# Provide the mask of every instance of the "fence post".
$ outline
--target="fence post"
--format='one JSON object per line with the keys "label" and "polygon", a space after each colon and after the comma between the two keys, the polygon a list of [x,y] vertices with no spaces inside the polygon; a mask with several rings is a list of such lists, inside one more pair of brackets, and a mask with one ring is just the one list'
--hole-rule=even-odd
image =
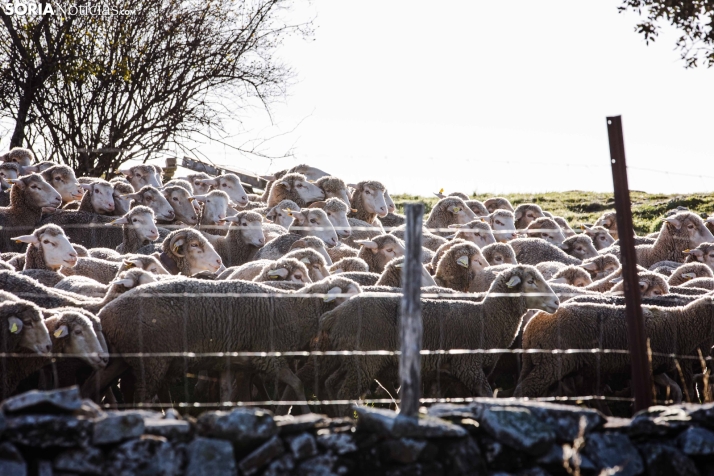
{"label": "fence post", "polygon": [[406,219],[405,257],[402,269],[402,291],[400,321],[401,353],[400,363],[401,397],[400,413],[409,416],[417,416],[420,407],[421,387],[421,366],[420,355],[423,329],[421,311],[420,291],[422,270],[421,255],[423,204],[416,203],[405,205]]}
{"label": "fence post", "polygon": [[637,270],[631,207],[626,164],[621,116],[607,117],[607,122],[613,179],[617,223],[621,256],[622,272],[626,307],[628,340],[631,363],[632,383],[635,400],[634,412],[647,408],[653,404],[651,368],[648,360],[646,340],[641,304],[641,298]]}

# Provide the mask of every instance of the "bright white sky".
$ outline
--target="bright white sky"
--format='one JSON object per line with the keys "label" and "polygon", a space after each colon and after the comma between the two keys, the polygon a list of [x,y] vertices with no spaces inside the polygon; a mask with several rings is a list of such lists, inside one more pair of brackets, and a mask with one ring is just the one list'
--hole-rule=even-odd
{"label": "bright white sky", "polygon": [[[605,116],[623,114],[628,165],[694,175],[685,177],[630,169],[630,189],[652,192],[700,192],[714,189],[713,115],[714,105],[714,69],[685,70],[674,47],[676,36],[671,31],[649,47],[633,30],[638,16],[618,14],[619,0],[566,0],[491,2],[480,0],[448,0],[441,2],[405,0],[313,0],[311,4],[299,3],[296,19],[314,15],[317,28],[313,41],[290,40],[280,53],[299,75],[285,100],[272,107],[273,126],[266,113],[258,111],[243,123],[249,132],[227,140],[236,146],[251,138],[287,133],[263,146],[261,150],[278,156],[292,147],[296,158],[269,160],[243,156],[217,143],[204,143],[197,148],[215,162],[266,174],[306,162],[352,182],[367,179],[381,179],[392,193],[429,194],[438,190],[493,193],[571,190],[612,190]],[[230,127],[238,133],[239,124]]]}

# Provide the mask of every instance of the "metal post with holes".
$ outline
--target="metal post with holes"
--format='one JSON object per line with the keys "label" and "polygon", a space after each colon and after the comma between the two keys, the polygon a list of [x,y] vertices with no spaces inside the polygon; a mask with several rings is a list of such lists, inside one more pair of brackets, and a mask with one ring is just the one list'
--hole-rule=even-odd
{"label": "metal post with holes", "polygon": [[422,343],[423,326],[422,322],[420,294],[422,268],[421,257],[423,204],[417,203],[405,205],[406,219],[405,252],[404,264],[402,268],[402,291],[400,319],[400,337],[401,341],[400,376],[401,384],[400,388],[401,400],[400,413],[407,416],[417,416],[420,407],[421,387],[421,365],[420,354]]}
{"label": "metal post with holes", "polygon": [[613,180],[617,223],[621,255],[622,274],[625,296],[629,348],[631,360],[632,384],[635,401],[634,412],[647,408],[653,404],[652,381],[651,368],[648,359],[646,339],[641,304],[641,298],[637,270],[631,207],[626,164],[621,116],[607,117],[607,123]]}

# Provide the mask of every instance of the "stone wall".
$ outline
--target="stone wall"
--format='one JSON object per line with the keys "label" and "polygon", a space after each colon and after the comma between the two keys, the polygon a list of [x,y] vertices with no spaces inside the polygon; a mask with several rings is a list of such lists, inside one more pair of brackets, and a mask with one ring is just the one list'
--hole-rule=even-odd
{"label": "stone wall", "polygon": [[208,411],[195,418],[182,418],[174,409],[163,413],[143,410],[105,411],[90,401],[80,399],[76,387],[53,392],[29,392],[4,401],[0,415],[0,475],[192,475],[390,475],[528,475],[603,474],[714,475],[714,405],[655,407],[630,419],[607,419],[596,411],[570,406],[518,402],[504,399],[482,399],[468,405],[438,405],[416,420],[389,411],[365,407],[356,408],[358,419],[331,419],[318,415],[274,417],[266,410],[243,408],[227,411]]}

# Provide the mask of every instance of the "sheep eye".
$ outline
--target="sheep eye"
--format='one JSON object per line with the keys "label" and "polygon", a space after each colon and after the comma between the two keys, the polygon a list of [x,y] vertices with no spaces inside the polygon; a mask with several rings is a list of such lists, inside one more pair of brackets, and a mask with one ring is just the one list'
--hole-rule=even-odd
{"label": "sheep eye", "polygon": [[211,203],[211,201],[209,200],[207,200],[206,203]]}
{"label": "sheep eye", "polygon": [[75,336],[76,335],[80,335],[82,334],[82,330],[80,329],[78,329],[74,331]]}
{"label": "sheep eye", "polygon": [[198,244],[196,243],[193,243],[189,246],[196,248],[194,247],[198,247]]}
{"label": "sheep eye", "polygon": [[499,221],[497,220],[495,223],[498,225],[504,225]]}
{"label": "sheep eye", "polygon": [[297,274],[293,276],[297,279],[302,279],[302,276],[298,274]]}
{"label": "sheep eye", "polygon": [[502,259],[501,257],[497,257],[496,256],[495,261],[501,261]]}
{"label": "sheep eye", "polygon": [[135,217],[133,220],[132,218],[132,222],[136,223],[137,221],[137,220]]}
{"label": "sheep eye", "polygon": [[59,177],[55,177],[54,181],[55,179],[55,181],[59,181],[62,179]]}
{"label": "sheep eye", "polygon": [[536,284],[535,283],[535,281],[531,279],[532,280],[529,280],[528,279],[527,284],[532,285]]}
{"label": "sheep eye", "polygon": [[49,244],[49,240],[45,240],[44,239],[43,244]]}
{"label": "sheep eye", "polygon": [[224,183],[220,186],[225,187],[228,185]]}
{"label": "sheep eye", "polygon": [[31,186],[32,189],[37,189],[39,188],[35,185]]}
{"label": "sheep eye", "polygon": [[384,250],[389,253],[393,252],[393,249],[391,248],[387,248],[389,249]]}
{"label": "sheep eye", "polygon": [[310,219],[310,223],[314,223],[312,224],[316,223],[316,220],[315,219]]}
{"label": "sheep eye", "polygon": [[244,222],[240,224],[243,226],[247,226],[247,224],[248,223]]}
{"label": "sheep eye", "polygon": [[369,190],[365,190],[365,193],[369,195],[371,192]]}
{"label": "sheep eye", "polygon": [[178,201],[178,198],[177,197],[173,197],[172,200],[174,201]]}
{"label": "sheep eye", "polygon": [[194,183],[195,185],[199,185],[201,184],[197,181],[195,181]]}

